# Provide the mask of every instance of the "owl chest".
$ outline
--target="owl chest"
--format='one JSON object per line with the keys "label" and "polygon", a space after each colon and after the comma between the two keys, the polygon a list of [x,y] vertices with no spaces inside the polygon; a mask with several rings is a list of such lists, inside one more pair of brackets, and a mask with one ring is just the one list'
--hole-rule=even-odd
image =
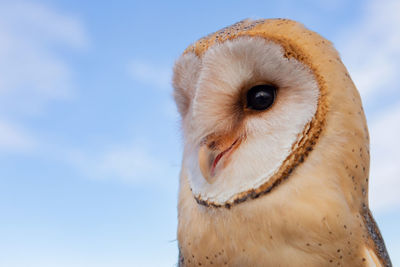
{"label": "owl chest", "polygon": [[[331,266],[365,266],[365,262],[363,262],[360,250],[363,232],[356,227],[356,223],[347,223],[345,218],[340,218],[335,214],[326,214],[315,209],[313,213],[307,214],[296,214],[290,210],[273,213],[254,212],[250,217],[237,214],[229,215],[229,211],[222,215],[217,213],[205,213],[193,207],[189,209],[180,209],[178,233],[180,256],[179,261],[181,266]],[[344,217],[343,213],[338,215]]]}

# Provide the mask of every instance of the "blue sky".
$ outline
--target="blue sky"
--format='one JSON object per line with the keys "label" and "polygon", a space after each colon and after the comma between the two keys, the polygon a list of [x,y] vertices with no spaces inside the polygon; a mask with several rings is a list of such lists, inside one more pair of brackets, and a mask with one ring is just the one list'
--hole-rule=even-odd
{"label": "blue sky", "polygon": [[188,1],[117,1],[110,3],[95,1],[0,1],[0,266],[10,267],[117,266],[174,266],[177,258],[176,227],[176,209],[179,169],[182,149],[178,115],[171,97],[170,74],[174,61],[187,46],[200,37],[247,17],[256,18],[284,17],[297,20],[334,42],[361,93],[371,133],[371,152],[370,205],[382,231],[395,266],[400,264],[400,193],[400,154],[400,83],[397,78],[400,68],[400,1],[389,0],[349,1]]}

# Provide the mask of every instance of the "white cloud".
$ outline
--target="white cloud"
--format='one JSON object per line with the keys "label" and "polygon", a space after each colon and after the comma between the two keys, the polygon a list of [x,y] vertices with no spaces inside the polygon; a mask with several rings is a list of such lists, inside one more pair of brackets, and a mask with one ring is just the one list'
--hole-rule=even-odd
{"label": "white cloud", "polygon": [[144,84],[158,88],[167,89],[171,88],[170,83],[171,85],[171,76],[172,74],[171,69],[173,68],[166,66],[162,66],[151,63],[147,61],[140,61],[136,60],[131,63],[128,68],[128,72],[129,72],[133,79]]}
{"label": "white cloud", "polygon": [[398,191],[400,187],[400,122],[400,101],[397,105],[385,111],[381,116],[377,116],[377,119],[370,124],[371,146],[371,162],[370,185],[370,199],[371,207],[375,210],[387,210],[393,208],[400,208],[400,195]]}
{"label": "white cloud", "polygon": [[[0,134],[0,141],[4,148],[10,141],[8,148],[19,147],[15,142],[22,144],[23,137],[31,140],[35,138],[25,130],[16,131],[12,125],[23,125],[23,121],[33,115],[41,112],[48,102],[57,99],[64,99],[71,96],[73,87],[71,70],[65,59],[59,54],[58,49],[71,48],[84,48],[87,44],[86,34],[80,21],[76,18],[64,15],[43,5],[16,1],[7,3],[0,1],[0,115],[3,119],[0,124],[7,125],[8,134]],[[12,141],[10,133],[16,134]]]}
{"label": "white cloud", "polygon": [[77,150],[69,153],[69,161],[80,171],[89,178],[94,179],[106,180],[111,179],[133,184],[153,182],[159,182],[161,177],[165,177],[167,172],[171,170],[171,167],[167,166],[165,159],[159,159],[154,153],[150,153],[141,142],[137,142],[130,145],[118,145],[110,147],[102,148],[98,151],[94,151],[91,153],[86,150]]}
{"label": "white cloud", "polygon": [[34,142],[31,137],[26,135],[24,131],[14,125],[7,123],[3,121],[0,121],[0,150],[5,151],[9,151],[13,152],[15,151],[20,152],[29,150],[35,146]]}
{"label": "white cloud", "polygon": [[[367,2],[363,13],[358,21],[344,32],[338,42],[342,57],[361,95],[367,113],[374,115],[369,124],[371,145],[371,160],[369,193],[371,208],[375,211],[386,211],[400,208],[400,195],[397,191],[400,186],[400,145],[400,109],[399,94],[400,84],[398,77],[400,66],[400,18],[398,14],[400,9],[400,1],[392,0],[372,0]],[[387,102],[397,102],[397,105],[389,106],[375,101],[382,96],[392,100]]]}
{"label": "white cloud", "polygon": [[36,103],[55,98],[63,98],[70,94],[71,84],[70,70],[64,59],[57,55],[54,48],[58,46],[83,47],[87,42],[83,28],[79,20],[60,14],[44,6],[36,4],[18,2],[14,4],[0,4],[0,73],[1,77],[0,94],[2,104],[7,103],[10,99],[22,101],[29,104],[32,100]]}
{"label": "white cloud", "polygon": [[383,92],[387,93],[392,92],[399,88],[399,83],[397,82],[400,65],[400,18],[399,14],[400,6],[400,1],[394,0],[375,0],[367,2],[364,12],[359,22],[349,27],[339,40],[339,49],[342,53],[342,57],[346,64],[363,98],[367,103],[372,101],[374,95]]}

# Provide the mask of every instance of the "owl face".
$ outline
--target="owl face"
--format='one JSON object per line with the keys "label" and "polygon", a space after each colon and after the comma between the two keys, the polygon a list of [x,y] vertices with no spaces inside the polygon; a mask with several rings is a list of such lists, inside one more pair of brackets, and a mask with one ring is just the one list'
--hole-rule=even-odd
{"label": "owl face", "polygon": [[293,156],[303,144],[303,139],[308,132],[317,110],[320,91],[312,71],[304,64],[292,57],[287,57],[284,48],[278,43],[262,37],[241,36],[213,44],[201,56],[188,50],[177,60],[174,70],[173,84],[175,88],[174,95],[181,116],[184,140],[183,173],[187,178],[194,196],[199,203],[216,206],[229,205],[266,190],[272,186],[286,173],[293,169]]}

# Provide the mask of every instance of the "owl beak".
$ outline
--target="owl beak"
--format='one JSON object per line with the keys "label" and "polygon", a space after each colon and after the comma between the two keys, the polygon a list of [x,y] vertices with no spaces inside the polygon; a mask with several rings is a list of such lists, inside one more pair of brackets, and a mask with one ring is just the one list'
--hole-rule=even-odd
{"label": "owl beak", "polygon": [[[215,140],[208,142],[203,143],[200,147],[198,154],[199,165],[202,175],[206,179],[208,183],[212,184],[216,179],[216,175],[219,169],[225,167],[227,163],[226,159],[239,144],[240,142],[240,138],[238,138],[232,142],[226,142],[226,140],[218,140],[220,141]],[[223,143],[228,144],[223,146]],[[230,137],[228,140],[232,140]],[[224,160],[224,162],[220,161]]]}
{"label": "owl beak", "polygon": [[210,149],[209,149],[207,145],[202,145],[199,150],[198,155],[199,165],[201,172],[203,176],[207,181],[208,183],[212,183],[214,179],[213,178],[215,174],[213,173],[212,172],[212,166],[215,158],[217,154],[217,152]]}

